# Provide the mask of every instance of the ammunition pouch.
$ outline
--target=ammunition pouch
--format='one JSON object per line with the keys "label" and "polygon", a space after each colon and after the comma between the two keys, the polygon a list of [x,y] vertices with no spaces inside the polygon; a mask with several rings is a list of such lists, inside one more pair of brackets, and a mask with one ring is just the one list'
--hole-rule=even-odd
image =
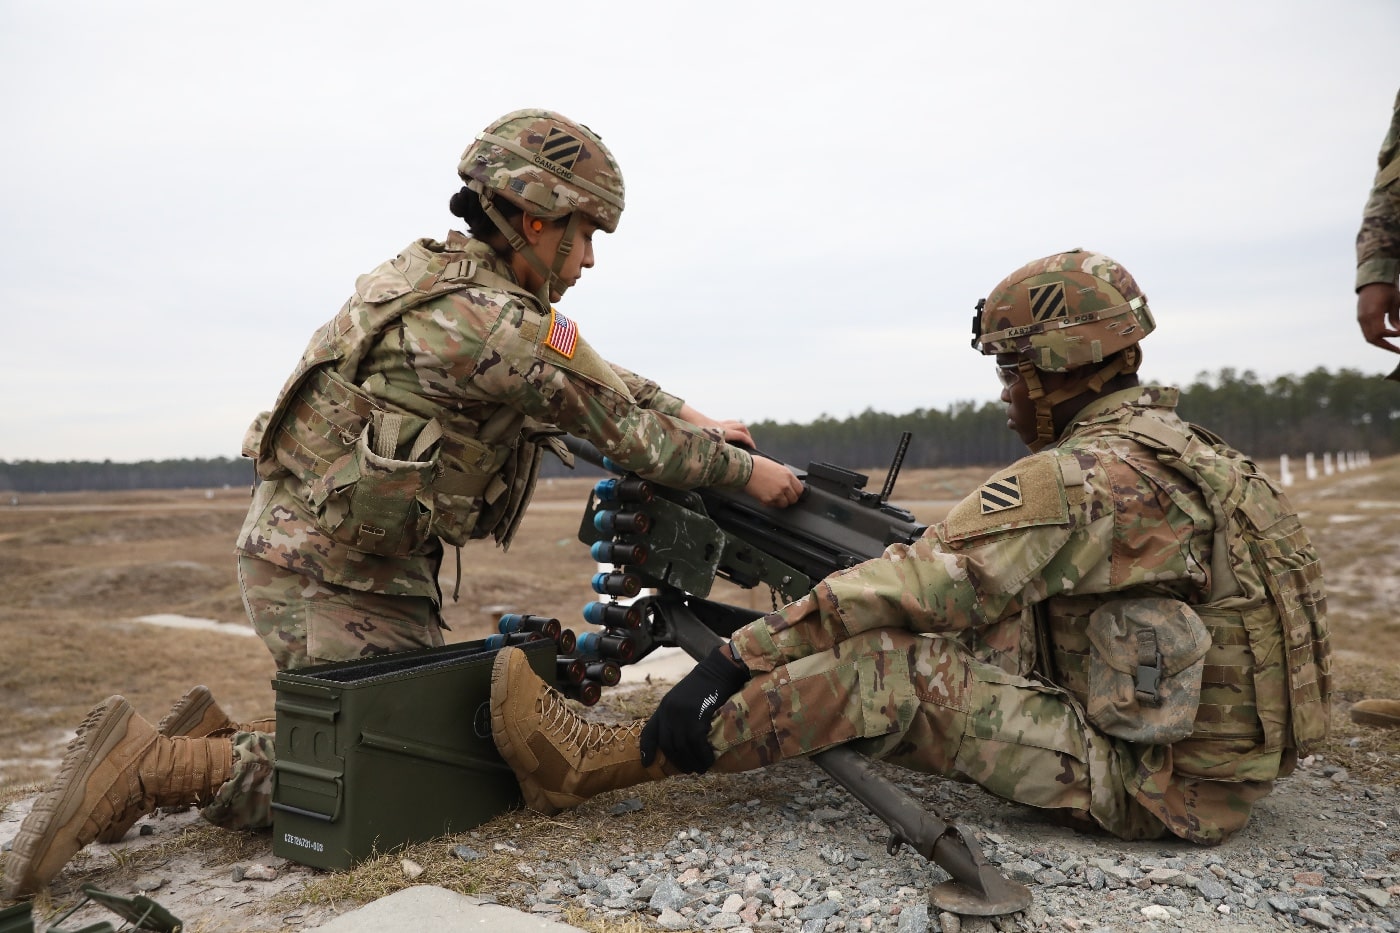
{"label": "ammunition pouch", "polygon": [[406,459],[395,459],[403,415],[376,412],[361,432],[353,448],[333,463],[327,473],[307,486],[307,499],[319,527],[331,538],[355,550],[384,557],[405,557],[420,550],[431,541],[433,520],[432,484],[438,469],[438,450],[433,442],[431,451],[422,449],[423,432]]}
{"label": "ammunition pouch", "polygon": [[1211,646],[1211,635],[1195,612],[1182,601],[1164,598],[1119,599],[1102,604],[1090,614],[1086,631],[1088,642],[1088,697],[1085,712],[1092,723],[1107,734],[1135,743],[1169,745],[1192,734],[1201,697],[1205,655]]}
{"label": "ammunition pouch", "polygon": [[[301,495],[318,528],[334,540],[357,551],[384,557],[403,557],[420,552],[437,536],[455,547],[490,533],[501,517],[511,518],[504,508],[508,486],[497,489],[502,469],[519,458],[519,445],[491,445],[463,435],[445,433],[438,420],[386,408],[383,403],[344,380],[328,367],[321,367],[311,373],[269,422],[275,425],[267,435],[257,439],[259,475],[266,479],[288,474],[299,482]],[[481,520],[487,504],[499,500],[502,506]]]}

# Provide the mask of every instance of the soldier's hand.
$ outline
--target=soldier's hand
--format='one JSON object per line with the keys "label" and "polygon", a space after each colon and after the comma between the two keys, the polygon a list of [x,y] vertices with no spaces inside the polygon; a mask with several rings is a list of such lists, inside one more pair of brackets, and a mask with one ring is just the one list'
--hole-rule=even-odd
{"label": "soldier's hand", "polygon": [[746,424],[740,420],[722,420],[716,424],[723,432],[726,442],[752,449],[755,445],[752,436]]}
{"label": "soldier's hand", "polygon": [[713,419],[686,403],[677,415],[682,419],[728,442],[751,448],[755,445],[747,426],[742,421],[730,419],[724,420]]}
{"label": "soldier's hand", "polygon": [[760,502],[771,507],[784,508],[797,502],[804,491],[803,484],[785,465],[761,456],[753,456],[753,471],[750,479],[743,489],[745,493]]}
{"label": "soldier's hand", "polygon": [[1400,337],[1400,288],[1384,282],[1365,285],[1358,291],[1357,320],[1368,343],[1399,354],[1400,349],[1387,338]]}
{"label": "soldier's hand", "polygon": [[708,739],[709,727],[720,705],[742,687],[749,677],[748,670],[716,648],[664,696],[657,709],[642,730],[640,738],[643,766],[649,766],[655,761],[658,750],[673,765],[688,773],[704,773],[713,765],[715,756]]}

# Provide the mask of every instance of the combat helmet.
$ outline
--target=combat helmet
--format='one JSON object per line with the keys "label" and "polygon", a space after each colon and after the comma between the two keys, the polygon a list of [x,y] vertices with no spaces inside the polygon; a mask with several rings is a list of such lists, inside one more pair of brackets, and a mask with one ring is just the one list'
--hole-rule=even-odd
{"label": "combat helmet", "polygon": [[[516,252],[520,253],[545,280],[543,302],[548,303],[548,289],[573,246],[580,215],[588,217],[604,231],[615,232],[624,204],[624,185],[619,165],[595,132],[557,113],[540,109],[523,109],[501,117],[476,136],[459,160],[458,173],[465,185],[479,197],[484,211]],[[550,220],[570,218],[552,267],[545,264],[493,204],[497,196],[537,217]]]}
{"label": "combat helmet", "polygon": [[[1156,327],[1145,297],[1128,271],[1108,256],[1075,248],[1032,261],[1004,278],[975,308],[972,345],[984,355],[1013,354],[1018,357],[1017,370],[1026,381],[1037,415],[1037,438],[1031,449],[1039,450],[1054,439],[1053,406],[1086,391],[1098,391],[1111,377],[1136,371],[1142,359],[1137,344]],[[1046,393],[1036,372],[1083,373],[1054,393]]]}

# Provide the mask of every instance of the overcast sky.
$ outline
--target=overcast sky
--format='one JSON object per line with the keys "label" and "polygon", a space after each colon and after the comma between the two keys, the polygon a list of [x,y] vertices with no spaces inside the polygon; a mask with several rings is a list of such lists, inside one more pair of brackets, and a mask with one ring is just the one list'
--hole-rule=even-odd
{"label": "overcast sky", "polygon": [[889,2],[359,2],[67,2],[0,0],[0,309],[4,322],[0,460],[236,456],[245,425],[272,401],[312,333],[352,292],[354,279],[419,237],[446,235],[458,156],[477,131],[508,110],[553,108],[599,131],[624,168],[628,205],[617,234],[597,238],[597,263],[560,305],[605,357],[650,376],[712,416],[799,421],[876,409],[896,413],[997,396],[991,364],[968,348],[973,303],[1024,261],[1082,245],[1118,258],[1144,287],[1160,326],[1145,347],[1144,376],[1178,385],[1228,366],[1270,377],[1324,367],[1388,373],[1396,358],[1364,344],[1354,321],[1354,238],[1400,78],[1400,4],[1392,0],[1269,0]]}

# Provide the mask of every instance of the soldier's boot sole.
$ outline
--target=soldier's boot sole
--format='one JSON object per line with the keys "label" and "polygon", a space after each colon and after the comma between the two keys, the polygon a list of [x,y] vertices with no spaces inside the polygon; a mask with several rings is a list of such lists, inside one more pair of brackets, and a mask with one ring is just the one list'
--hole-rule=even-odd
{"label": "soldier's boot sole", "polygon": [[493,738],[502,756],[516,774],[527,807],[546,816],[577,805],[602,792],[628,787],[680,773],[660,756],[649,768],[641,765],[640,734],[645,719],[619,726],[588,722],[570,708],[565,698],[534,673],[524,651],[503,647],[493,664],[490,708]]}
{"label": "soldier's boot sole", "polygon": [[[218,704],[207,685],[197,685],[176,702],[156,726],[157,733],[168,736],[204,737],[234,725],[229,717]],[[98,836],[97,841],[107,845],[120,841],[137,821],[147,814],[134,813],[116,821]]]}
{"label": "soldier's boot sole", "polygon": [[1349,715],[1354,722],[1365,725],[1392,728],[1400,727],[1400,700],[1378,699],[1366,699],[1357,702],[1351,707]]}
{"label": "soldier's boot sole", "polygon": [[52,786],[39,797],[21,825],[5,864],[4,895],[14,899],[36,893],[57,875],[70,858],[116,821],[134,811],[148,812],[156,806],[207,802],[232,771],[232,744],[227,739],[160,736],[121,696],[112,696],[91,711],[80,726]]}

